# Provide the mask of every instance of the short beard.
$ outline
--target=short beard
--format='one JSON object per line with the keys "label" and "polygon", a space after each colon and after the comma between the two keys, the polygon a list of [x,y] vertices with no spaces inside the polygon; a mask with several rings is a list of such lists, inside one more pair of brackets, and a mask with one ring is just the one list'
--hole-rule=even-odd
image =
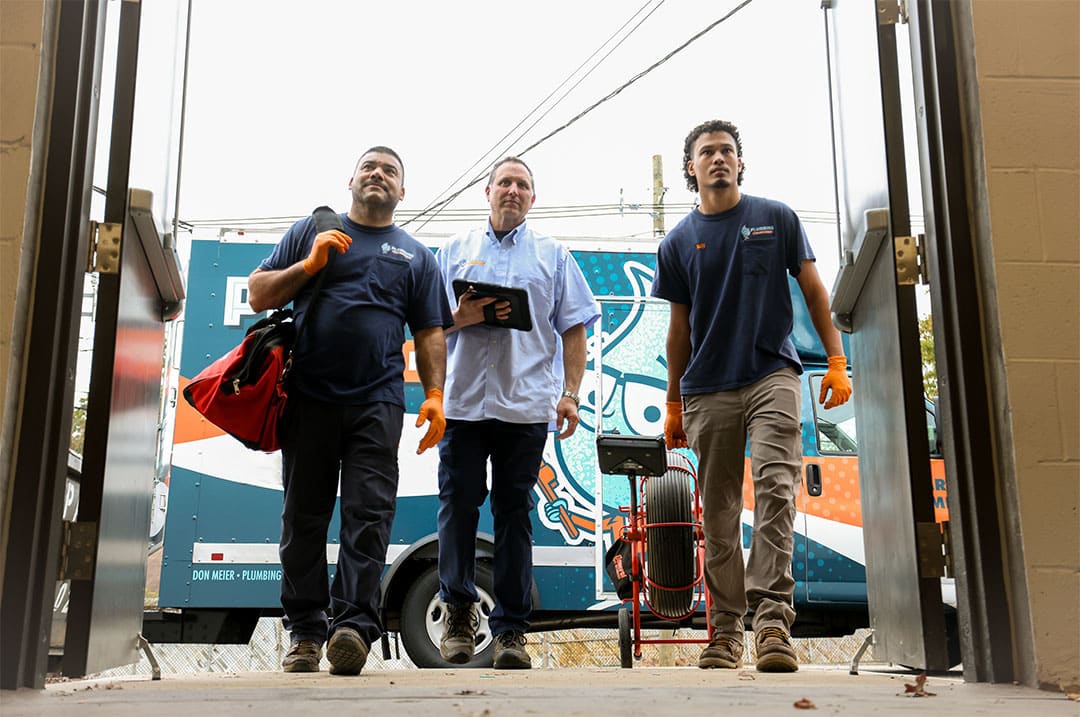
{"label": "short beard", "polygon": [[704,185],[711,189],[727,189],[735,185],[737,183],[730,179],[721,177]]}
{"label": "short beard", "polygon": [[365,196],[364,191],[365,187],[361,186],[354,189],[352,193],[354,202],[368,209],[379,210],[387,210],[391,211],[396,208],[398,201],[389,192],[386,187],[382,187],[386,193],[385,197]]}

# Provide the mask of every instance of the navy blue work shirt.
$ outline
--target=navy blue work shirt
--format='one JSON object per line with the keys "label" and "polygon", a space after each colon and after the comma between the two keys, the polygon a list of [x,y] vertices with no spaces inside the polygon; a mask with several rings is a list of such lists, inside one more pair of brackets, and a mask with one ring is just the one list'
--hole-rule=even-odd
{"label": "navy blue work shirt", "polygon": [[[344,230],[353,240],[345,254],[332,253],[325,271],[329,272],[315,306],[311,325],[307,326],[294,353],[294,368],[290,388],[318,400],[347,405],[386,402],[404,407],[404,324],[414,333],[434,326],[451,327],[454,321],[433,253],[398,226],[370,227],[360,225],[341,214]],[[316,234],[313,220],[309,217],[294,223],[259,269],[280,271],[308,257]],[[293,300],[299,324],[307,319],[308,307],[316,277],[312,277]]]}
{"label": "navy blue work shirt", "polygon": [[795,212],[782,202],[743,194],[737,206],[717,214],[704,214],[695,208],[659,244],[652,296],[689,306],[691,349],[689,362],[679,384],[683,396],[730,390],[746,386],[788,365],[801,373],[802,366],[792,342],[793,312],[787,275],[799,276],[803,260],[815,260],[804,230]]}

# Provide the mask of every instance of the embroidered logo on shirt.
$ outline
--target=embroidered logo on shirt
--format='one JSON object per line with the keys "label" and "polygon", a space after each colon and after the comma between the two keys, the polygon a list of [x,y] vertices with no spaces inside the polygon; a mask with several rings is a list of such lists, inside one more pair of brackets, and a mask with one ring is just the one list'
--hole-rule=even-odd
{"label": "embroidered logo on shirt", "polygon": [[486,262],[481,260],[474,260],[476,261],[471,261],[467,262],[467,265],[477,265],[481,266],[486,264]]}
{"label": "embroidered logo on shirt", "polygon": [[775,227],[771,225],[755,227],[749,227],[742,225],[740,232],[744,240],[751,239],[759,239],[771,237],[775,235]]}
{"label": "embroidered logo on shirt", "polygon": [[706,243],[699,243],[695,244],[695,249],[699,249],[697,250],[703,249],[706,247]]}
{"label": "embroidered logo on shirt", "polygon": [[411,261],[414,255],[398,247],[391,245],[388,243],[383,243],[381,246],[381,250],[383,254],[391,254],[402,257]]}

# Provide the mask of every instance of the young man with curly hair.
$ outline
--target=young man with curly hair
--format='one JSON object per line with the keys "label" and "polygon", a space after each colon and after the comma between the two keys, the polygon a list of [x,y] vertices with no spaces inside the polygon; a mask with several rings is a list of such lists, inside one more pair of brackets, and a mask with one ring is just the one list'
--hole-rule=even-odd
{"label": "young man with curly hair", "polygon": [[[713,634],[698,663],[701,668],[739,668],[742,659],[744,618],[751,609],[759,671],[791,672],[799,669],[789,632],[794,619],[791,565],[796,487],[801,466],[799,358],[792,343],[793,313],[787,275],[797,278],[814,325],[829,357],[829,369],[822,383],[821,401],[827,408],[844,403],[852,393],[840,336],[831,323],[829,301],[803,227],[794,211],[781,202],[740,193],[744,170],[742,142],[736,125],[715,119],[693,128],[684,143],[684,172],[689,189],[700,194],[700,205],[682,220],[660,243],[652,295],[671,302],[667,345],[668,379],[665,437],[668,448],[689,447],[698,455],[698,477],[704,509],[705,576],[712,603],[709,619]],[[742,482],[748,436],[755,498],[753,534],[748,562],[744,566],[741,546]]]}

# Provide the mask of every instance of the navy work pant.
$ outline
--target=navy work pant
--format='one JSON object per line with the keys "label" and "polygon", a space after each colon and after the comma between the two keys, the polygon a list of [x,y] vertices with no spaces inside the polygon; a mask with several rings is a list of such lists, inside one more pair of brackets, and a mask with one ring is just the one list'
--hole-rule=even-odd
{"label": "navy work pant", "polygon": [[[397,451],[402,429],[403,408],[387,403],[346,406],[320,402],[295,393],[289,397],[281,433],[282,443],[284,498],[281,541],[279,553],[283,571],[281,595],[285,626],[293,640],[310,639],[323,643],[336,628],[346,626],[356,629],[369,646],[383,633],[379,615],[380,585],[395,508],[398,479]],[[327,537],[340,477],[340,546],[333,586],[328,586]],[[333,614],[332,627],[327,618],[328,604]]]}
{"label": "navy work pant", "polygon": [[487,464],[490,457],[492,470],[491,499],[495,541],[493,570],[495,607],[489,619],[492,635],[512,631],[526,632],[532,607],[532,527],[530,514],[535,502],[533,489],[537,481],[547,434],[547,423],[515,424],[495,420],[469,421],[448,420],[445,435],[440,444],[439,490],[440,506],[438,517],[440,597],[445,603],[459,605],[479,600],[475,585],[475,544],[480,507],[487,496]]}

